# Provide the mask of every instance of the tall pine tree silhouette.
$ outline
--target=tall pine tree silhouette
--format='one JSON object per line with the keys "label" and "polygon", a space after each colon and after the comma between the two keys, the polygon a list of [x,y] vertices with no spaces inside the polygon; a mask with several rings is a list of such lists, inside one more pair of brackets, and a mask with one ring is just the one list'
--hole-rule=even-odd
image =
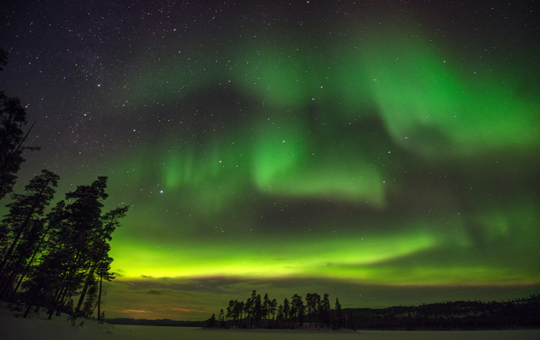
{"label": "tall pine tree silhouette", "polygon": [[[24,147],[23,144],[29,132],[25,135],[22,129],[23,126],[27,124],[26,113],[25,109],[20,104],[20,100],[15,97],[10,97],[5,94],[4,91],[0,91],[0,199],[4,198],[7,194],[11,193],[17,178],[16,174],[20,168],[21,163],[24,161],[22,154],[24,150],[36,150],[40,147]],[[2,70],[1,66],[7,65],[7,54],[4,50],[0,48],[0,72]]]}
{"label": "tall pine tree silhouette", "polygon": [[112,238],[112,234],[119,224],[118,220],[126,215],[128,208],[122,207],[114,209],[107,213],[102,214],[103,201],[109,196],[105,193],[107,177],[100,176],[92,185],[79,185],[75,191],[66,194],[66,203],[59,204],[49,216],[50,227],[53,231],[48,241],[48,249],[42,257],[40,262],[31,273],[28,281],[23,284],[27,290],[24,295],[27,306],[26,317],[32,305],[38,306],[46,304],[49,308],[49,319],[55,313],[59,316],[74,296],[78,295],[78,301],[73,309],[75,316],[84,316],[94,311],[89,307],[91,303],[84,304],[86,297],[90,300],[97,300],[98,312],[98,319],[101,315],[102,280],[111,281],[114,277],[110,270],[110,265],[113,260],[108,254],[110,249],[109,242]]}
{"label": "tall pine tree silhouette", "polygon": [[25,188],[25,194],[12,194],[14,202],[7,205],[9,209],[9,214],[5,217],[0,226],[0,233],[4,242],[2,252],[2,259],[0,263],[0,298],[4,298],[12,294],[13,283],[19,275],[24,275],[29,263],[29,259],[33,260],[39,247],[43,235],[45,231],[44,224],[44,215],[45,209],[49,204],[54,195],[59,176],[47,170],[42,170],[42,174],[31,179],[29,184]]}

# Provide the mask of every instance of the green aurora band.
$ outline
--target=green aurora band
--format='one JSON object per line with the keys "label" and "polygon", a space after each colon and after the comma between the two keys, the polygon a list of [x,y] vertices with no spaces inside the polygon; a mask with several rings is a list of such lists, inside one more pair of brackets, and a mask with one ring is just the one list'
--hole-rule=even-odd
{"label": "green aurora band", "polygon": [[[151,205],[159,215],[139,215],[136,206],[125,222],[131,231],[119,230],[112,247],[115,267],[126,281],[144,276],[198,278],[210,277],[269,278],[329,278],[365,284],[398,285],[527,285],[540,283],[538,248],[540,235],[537,195],[512,191],[504,200],[500,195],[509,185],[482,198],[482,204],[460,202],[451,183],[442,177],[460,178],[463,187],[476,183],[483,188],[491,182],[515,181],[508,169],[513,153],[539,153],[539,100],[520,92],[520,78],[503,77],[500,65],[483,66],[476,75],[455,57],[444,52],[417,32],[376,34],[366,41],[333,48],[320,46],[295,48],[290,43],[272,49],[263,45],[224,53],[200,67],[206,72],[196,74],[189,70],[189,56],[181,66],[171,60],[167,86],[154,84],[151,69],[134,78],[132,85],[134,95],[127,101],[137,104],[143,90],[159,94],[154,99],[167,105],[176,100],[186,100],[209,84],[226,83],[230,92],[249,93],[249,98],[263,103],[258,109],[242,106],[243,99],[232,98],[228,108],[238,104],[237,113],[224,113],[217,102],[214,112],[202,112],[193,105],[193,115],[203,115],[205,120],[176,122],[187,127],[184,140],[165,136],[147,155],[130,155],[119,168],[136,169],[129,183],[141,183],[141,191],[152,190],[156,198],[139,204]],[[366,212],[366,219],[319,213],[302,221],[275,218],[263,226],[260,221],[268,214],[277,214],[306,202],[325,202]],[[418,200],[419,193],[410,190],[430,169],[414,170],[417,162],[443,173],[431,189],[427,179],[415,209],[427,213],[421,217],[393,215],[398,200]],[[222,122],[228,114],[241,116],[223,132]],[[148,178],[156,178],[161,178],[160,187],[145,187]],[[364,129],[366,123],[382,121],[381,129]],[[517,175],[532,178],[532,170],[522,168]],[[160,163],[159,167],[145,168],[145,163]],[[153,233],[146,233],[146,225],[152,225]]]}

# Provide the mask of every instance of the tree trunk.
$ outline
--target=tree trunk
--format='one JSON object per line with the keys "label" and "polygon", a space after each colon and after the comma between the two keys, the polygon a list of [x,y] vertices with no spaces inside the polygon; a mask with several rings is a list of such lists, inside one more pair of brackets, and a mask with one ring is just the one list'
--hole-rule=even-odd
{"label": "tree trunk", "polygon": [[[10,259],[13,251],[23,233],[28,227],[28,223],[30,220],[40,201],[40,200],[36,199],[33,203],[29,213],[22,224],[20,229],[10,247],[6,253],[0,265],[0,276],[2,276],[4,268],[6,264]],[[38,196],[40,199],[51,181],[47,181]]]}
{"label": "tree trunk", "polygon": [[14,271],[8,272],[10,271],[6,271],[5,275],[4,275],[0,284],[0,298],[2,301],[7,294],[8,296],[8,292],[10,292],[13,282],[13,277],[15,273]]}
{"label": "tree trunk", "polygon": [[17,291],[23,280],[26,276],[30,267],[36,256],[38,254],[42,244],[50,229],[52,228],[48,227],[41,238],[41,239],[33,253],[31,258],[28,262],[25,268],[21,273],[22,273],[20,278],[16,286],[9,296],[7,298],[9,301]]}
{"label": "tree trunk", "polygon": [[27,308],[23,316],[23,318],[26,318],[28,315],[32,306],[30,303],[27,307]]}
{"label": "tree trunk", "polygon": [[50,309],[49,307],[48,314],[49,315],[48,318],[49,320],[53,318],[52,317],[55,311],[55,308],[51,307]]}
{"label": "tree trunk", "polygon": [[68,294],[68,290],[66,288],[66,292],[63,295],[60,301],[56,310],[57,310],[56,316],[60,316],[62,312],[62,310],[65,306],[67,301],[69,301],[72,295],[70,294]]}
{"label": "tree trunk", "polygon": [[100,275],[100,283],[99,287],[98,304],[98,320],[102,321],[101,320],[101,311],[100,307],[102,291],[102,281],[103,273],[101,270]]}
{"label": "tree trunk", "polygon": [[96,265],[94,265],[91,269],[89,274],[88,275],[84,286],[81,292],[81,295],[77,305],[75,309],[75,313],[77,313],[79,312],[85,297],[87,291],[89,287],[94,274],[94,270]]}

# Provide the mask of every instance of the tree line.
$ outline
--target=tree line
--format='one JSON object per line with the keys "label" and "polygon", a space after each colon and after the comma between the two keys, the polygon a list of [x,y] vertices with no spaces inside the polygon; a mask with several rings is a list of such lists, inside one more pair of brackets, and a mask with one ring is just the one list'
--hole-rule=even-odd
{"label": "tree line", "polygon": [[401,331],[406,330],[477,330],[540,329],[540,294],[532,295],[528,298],[524,298],[498,302],[464,301],[433,303],[416,306],[395,306],[381,309],[359,308],[342,309],[338,299],[336,299],[335,308],[330,310],[329,296],[325,294],[322,299],[318,294],[307,294],[304,304],[301,297],[295,294],[290,302],[287,298],[277,307],[276,299],[269,300],[267,293],[263,299],[254,290],[247,302],[230,299],[228,308],[220,310],[217,319],[214,313],[205,323],[207,328],[261,328],[278,329],[282,328],[303,329],[314,329],[387,330]]}
{"label": "tree line", "polygon": [[[1,91],[0,96],[0,200],[10,194],[11,202],[5,206],[10,210],[0,223],[0,300],[11,303],[12,310],[25,317],[43,307],[47,307],[49,318],[67,311],[73,322],[79,317],[90,317],[97,307],[98,319],[102,319],[101,302],[104,282],[115,278],[110,270],[113,259],[109,255],[112,234],[119,225],[119,219],[125,216],[129,207],[119,207],[107,212],[102,212],[103,202],[109,195],[105,192],[108,177],[100,176],[90,185],[78,185],[76,190],[68,193],[47,213],[47,209],[53,199],[60,177],[49,170],[42,170],[40,174],[34,176],[24,188],[24,193],[12,193],[25,150],[36,150],[40,148],[23,146],[28,133],[23,134],[23,126],[27,124],[25,109],[21,107],[19,99],[7,96]],[[7,64],[7,53],[0,48],[0,67]]]}
{"label": "tree line", "polygon": [[540,295],[533,295],[527,298],[499,302],[495,301],[488,302],[476,301],[462,301],[425,304],[418,306],[397,306],[381,309],[352,309],[347,311],[357,320],[356,328],[374,330],[447,330],[512,329],[540,328]]}
{"label": "tree line", "polygon": [[230,300],[226,312],[222,308],[217,318],[214,313],[205,325],[210,328],[228,328],[232,327],[241,328],[272,328],[276,329],[285,328],[331,328],[335,330],[347,327],[350,323],[350,318],[347,318],[343,312],[338,298],[336,297],[335,308],[331,309],[328,293],[321,296],[316,293],[308,293],[305,298],[305,303],[301,296],[294,294],[290,301],[286,297],[279,307],[276,299],[270,299],[266,293],[263,298],[254,289],[247,301]]}

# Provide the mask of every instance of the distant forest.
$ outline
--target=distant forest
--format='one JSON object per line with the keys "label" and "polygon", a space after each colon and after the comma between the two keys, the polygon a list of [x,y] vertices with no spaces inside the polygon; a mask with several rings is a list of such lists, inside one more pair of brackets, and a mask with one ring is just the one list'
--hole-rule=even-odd
{"label": "distant forest", "polygon": [[473,301],[444,302],[415,306],[399,306],[380,309],[347,309],[345,314],[354,319],[354,325],[355,329],[388,330],[478,330],[484,329],[489,330],[516,329],[533,328],[540,329],[540,295],[533,295],[528,298],[523,298],[502,302],[493,301],[489,302]]}
{"label": "distant forest", "polygon": [[231,327],[250,328],[303,328],[306,322],[309,329],[311,326],[338,329],[344,327],[346,319],[341,311],[341,305],[336,297],[335,308],[331,316],[331,308],[328,294],[324,294],[322,298],[316,293],[307,293],[305,305],[301,296],[294,294],[290,302],[287,298],[284,299],[283,304],[277,305],[277,299],[268,299],[268,294],[265,294],[263,299],[254,290],[246,302],[234,300],[230,301],[225,313],[222,308],[216,320],[215,313],[207,322],[207,327],[212,328],[216,327],[225,328]]}
{"label": "distant forest", "polygon": [[247,302],[231,300],[226,310],[222,309],[216,318],[215,313],[206,322],[207,328],[251,328],[288,329],[377,330],[478,330],[483,329],[490,330],[540,328],[540,295],[533,295],[528,298],[517,299],[505,302],[495,302],[465,301],[436,303],[417,306],[399,306],[380,309],[363,308],[359,309],[342,309],[337,298],[334,309],[330,309],[329,296],[325,293],[322,299],[317,293],[308,293],[304,303],[301,297],[295,294],[290,302],[287,298],[278,308],[276,299],[269,300],[267,293],[263,299],[254,290]]}

